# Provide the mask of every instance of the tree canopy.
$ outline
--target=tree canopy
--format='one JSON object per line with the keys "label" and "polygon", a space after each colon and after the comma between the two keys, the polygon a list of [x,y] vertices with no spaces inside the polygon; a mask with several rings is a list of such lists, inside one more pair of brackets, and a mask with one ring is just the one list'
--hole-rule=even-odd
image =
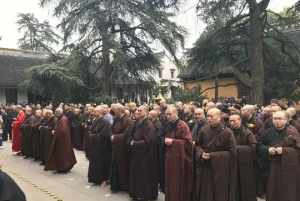
{"label": "tree canopy", "polygon": [[20,48],[23,49],[37,51],[52,53],[56,52],[55,51],[52,45],[56,45],[59,44],[60,40],[60,36],[53,31],[51,26],[48,21],[41,22],[31,13],[20,13],[17,20],[18,30],[23,33],[23,36],[19,39],[18,43]]}
{"label": "tree canopy", "polygon": [[[53,9],[53,15],[57,17],[61,21],[57,26],[63,34],[63,47],[62,52],[66,55],[71,54],[69,58],[77,56],[81,59],[77,69],[80,75],[79,77],[82,81],[87,89],[97,89],[110,96],[114,81],[122,79],[132,79],[146,81],[152,81],[153,72],[157,70],[160,65],[160,59],[164,52],[172,56],[175,62],[180,66],[180,62],[177,56],[178,47],[183,47],[185,30],[169,19],[174,16],[174,9],[176,9],[178,2],[177,0],[113,0],[41,0],[39,4],[43,7],[49,6]],[[32,49],[40,49],[42,44],[49,44],[40,42],[45,41],[43,35],[47,22],[40,23],[32,15],[26,14],[21,14],[18,21],[20,29],[25,29],[24,37],[20,39],[21,48]],[[66,68],[66,65],[58,65],[58,67]],[[47,38],[50,43],[52,38]],[[55,61],[53,65],[58,64]],[[50,66],[44,66],[45,69]]]}
{"label": "tree canopy", "polygon": [[[179,63],[176,54],[179,45],[183,46],[185,30],[169,19],[175,14],[166,10],[176,6],[177,1],[165,0],[152,0],[142,1],[130,0],[126,1],[120,0],[113,1],[109,0],[62,0],[60,1],[42,0],[40,5],[45,6],[50,3],[55,6],[54,15],[61,18],[61,22],[58,26],[62,31],[64,35],[64,39],[65,49],[83,49],[87,57],[91,59],[96,64],[103,74],[109,80],[115,79],[121,74],[133,78],[140,78],[152,72],[157,69],[160,63],[160,51],[155,48],[159,44],[173,56],[174,60]],[[108,84],[112,84],[111,82],[102,83],[105,88],[109,88]]]}
{"label": "tree canopy", "polygon": [[[239,70],[241,75],[240,80],[250,80],[247,84],[250,87],[251,95],[250,99],[254,102],[261,103],[265,100],[274,97],[288,96],[295,87],[294,83],[300,71],[299,64],[299,48],[294,42],[290,35],[284,31],[290,26],[299,24],[298,12],[294,9],[288,9],[282,13],[276,13],[267,9],[270,0],[263,0],[259,2],[252,0],[213,0],[209,1],[205,0],[199,0],[198,9],[199,14],[207,24],[206,30],[200,37],[193,48],[189,51],[189,66],[196,71],[200,72],[217,72],[222,68],[232,66]],[[275,80],[282,80],[280,83]],[[284,80],[282,76],[287,76]]]}

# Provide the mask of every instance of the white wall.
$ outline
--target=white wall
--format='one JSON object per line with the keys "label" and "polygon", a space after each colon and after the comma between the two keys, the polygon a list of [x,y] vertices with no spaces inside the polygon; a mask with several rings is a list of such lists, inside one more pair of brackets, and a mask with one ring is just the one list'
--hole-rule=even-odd
{"label": "white wall", "polygon": [[[159,72],[155,73],[154,77],[156,81],[156,82],[160,83],[160,80],[164,80],[179,81],[179,79],[177,77],[179,73],[177,68],[175,64],[166,57],[162,59],[161,64],[161,68],[162,76],[163,77],[159,78]],[[171,69],[174,69],[174,78],[171,77]]]}
{"label": "white wall", "polygon": [[[161,79],[159,76],[159,72],[156,72],[153,76],[156,82],[157,83],[161,86],[166,86],[170,87],[170,85],[173,86],[181,86],[180,80],[177,76],[179,75],[179,72],[176,66],[168,57],[164,57],[161,62],[161,70],[162,74]],[[171,98],[171,93],[170,89],[166,95],[165,93],[165,98]],[[174,69],[174,76],[172,79],[171,73],[171,69]]]}

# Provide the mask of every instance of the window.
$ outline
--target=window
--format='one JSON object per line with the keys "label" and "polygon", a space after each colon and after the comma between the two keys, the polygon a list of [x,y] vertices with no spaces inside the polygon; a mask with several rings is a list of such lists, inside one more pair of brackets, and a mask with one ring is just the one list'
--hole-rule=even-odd
{"label": "window", "polygon": [[174,77],[175,69],[170,69],[171,75],[172,80]]}
{"label": "window", "polygon": [[158,70],[159,76],[159,78],[162,78],[162,69],[160,69]]}
{"label": "window", "polygon": [[9,104],[18,104],[18,93],[16,88],[7,88],[9,89],[5,89],[6,103]]}

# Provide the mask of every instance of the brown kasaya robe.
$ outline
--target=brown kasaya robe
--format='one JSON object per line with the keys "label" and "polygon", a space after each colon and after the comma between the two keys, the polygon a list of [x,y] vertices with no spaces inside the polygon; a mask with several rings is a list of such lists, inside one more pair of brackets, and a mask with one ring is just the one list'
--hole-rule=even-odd
{"label": "brown kasaya robe", "polygon": [[239,127],[241,128],[236,129],[232,129],[237,142],[237,183],[236,188],[237,186],[236,192],[237,194],[236,201],[256,201],[256,176],[255,172],[256,156],[256,147],[257,141],[255,135],[248,129],[243,126]]}
{"label": "brown kasaya robe", "polygon": [[294,116],[292,120],[291,119],[290,124],[296,128],[299,134],[300,132],[300,119],[296,116]]}
{"label": "brown kasaya robe", "polygon": [[[232,131],[228,128],[221,124],[220,124],[215,127],[208,125],[202,128],[196,140],[196,167],[195,198],[196,201],[231,201],[235,199],[236,190],[235,186],[236,180],[236,141]],[[203,152],[210,153],[211,158],[208,160],[204,160],[202,157]]]}
{"label": "brown kasaya robe", "polygon": [[165,137],[172,138],[174,142],[169,146],[165,146],[165,201],[189,201],[192,199],[193,173],[193,156],[192,158],[193,150],[192,135],[190,130],[188,126],[185,122],[181,120],[177,120],[176,122],[169,123],[166,132]]}
{"label": "brown kasaya robe", "polygon": [[249,120],[245,120],[243,117],[243,125],[247,128],[256,136],[257,140],[259,140],[261,138],[265,128],[265,125],[263,121],[259,118],[254,115]]}
{"label": "brown kasaya robe", "polygon": [[70,129],[70,125],[66,116],[61,116],[57,121],[54,130],[54,138],[51,145],[49,152],[49,157],[47,161],[46,162],[45,170],[55,170],[59,172],[69,172],[76,163],[76,160],[74,152],[72,146]]}
{"label": "brown kasaya robe", "polygon": [[92,126],[95,120],[96,120],[95,117],[90,117],[92,116],[88,117],[84,122],[83,129],[83,150],[84,148],[86,158],[89,158],[91,154],[92,149],[91,151],[90,149],[92,146],[92,144],[91,140],[90,142],[91,138],[89,138],[89,132],[92,128]]}
{"label": "brown kasaya robe", "polygon": [[[299,161],[300,157],[300,136],[296,129],[291,126],[287,126],[282,130],[278,130],[273,127],[266,130],[258,149],[259,156],[262,160],[264,169],[268,179],[267,184],[267,190],[266,201],[300,201],[300,165]],[[278,155],[270,156],[268,150],[270,146],[275,147],[283,147],[283,151],[282,155]]]}
{"label": "brown kasaya robe", "polygon": [[126,144],[126,143],[128,139],[128,133],[130,129],[131,129],[134,122],[129,117],[125,116],[121,117],[123,118],[115,118],[114,122],[112,126],[112,135],[114,136],[114,140],[112,142],[112,153],[111,186],[111,190],[115,192],[118,191],[128,191],[129,187],[129,169],[128,152],[128,148]]}
{"label": "brown kasaya robe", "polygon": [[158,195],[158,147],[157,145],[158,141],[158,137],[156,132],[155,134],[155,128],[151,121],[147,119],[138,120],[131,131],[130,136],[128,142],[133,142],[133,145],[129,145],[129,159],[130,163],[129,170],[129,192],[130,196],[134,199],[152,200],[156,200]]}
{"label": "brown kasaya robe", "polygon": [[111,139],[110,141],[111,134],[111,130],[110,125],[105,119],[101,118],[97,118],[93,123],[90,129],[89,134],[89,141],[92,142],[88,144],[92,147],[88,147],[89,151],[89,158],[88,181],[96,184],[100,184],[105,181],[109,180],[111,161]]}
{"label": "brown kasaya robe", "polygon": [[77,114],[74,114],[70,122],[71,122],[71,136],[73,147],[77,149],[78,150],[83,150],[83,142],[84,132],[84,128],[82,122],[83,124],[83,118],[81,114],[75,115]]}
{"label": "brown kasaya robe", "polygon": [[41,117],[34,116],[33,121],[31,123],[32,139],[32,155],[35,160],[39,160],[39,155],[41,147],[40,146],[40,134],[39,127],[41,123],[42,119]]}
{"label": "brown kasaya robe", "polygon": [[28,115],[26,113],[26,117],[25,120],[21,126],[22,136],[22,154],[26,155],[24,156],[27,157],[31,157],[32,155],[32,130],[31,126],[34,116],[32,114]]}
{"label": "brown kasaya robe", "polygon": [[55,120],[54,115],[53,117],[45,118],[43,118],[39,127],[40,135],[40,150],[39,157],[42,162],[43,166],[45,164],[49,156],[50,144],[51,146],[53,138],[52,131],[55,126]]}

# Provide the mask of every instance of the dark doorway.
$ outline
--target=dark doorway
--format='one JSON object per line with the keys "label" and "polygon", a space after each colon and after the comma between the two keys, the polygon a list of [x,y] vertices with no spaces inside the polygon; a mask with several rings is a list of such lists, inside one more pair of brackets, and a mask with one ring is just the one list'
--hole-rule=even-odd
{"label": "dark doorway", "polygon": [[7,104],[17,104],[18,99],[17,90],[16,88],[12,88],[8,89],[5,89],[6,103]]}

